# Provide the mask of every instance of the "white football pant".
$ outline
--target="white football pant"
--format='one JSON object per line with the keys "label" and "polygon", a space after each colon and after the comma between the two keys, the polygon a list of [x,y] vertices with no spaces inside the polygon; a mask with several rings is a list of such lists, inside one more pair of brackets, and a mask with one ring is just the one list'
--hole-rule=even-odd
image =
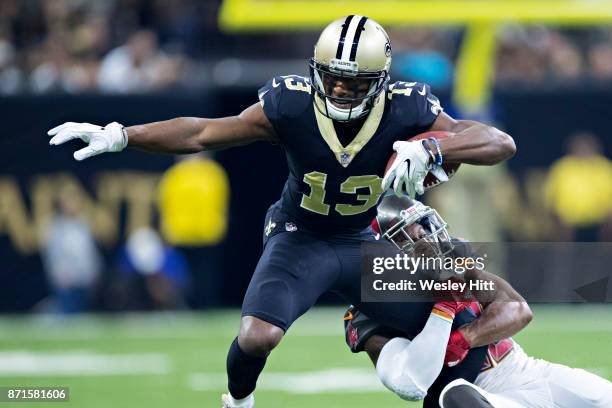
{"label": "white football pant", "polygon": [[446,392],[454,386],[461,384],[469,385],[476,390],[492,404],[494,408],[612,408],[612,383],[596,375],[581,369],[577,369],[529,357],[516,342],[514,350],[495,367],[481,373],[472,384],[461,379],[453,381],[445,387],[440,396],[440,406],[444,408],[443,399]]}

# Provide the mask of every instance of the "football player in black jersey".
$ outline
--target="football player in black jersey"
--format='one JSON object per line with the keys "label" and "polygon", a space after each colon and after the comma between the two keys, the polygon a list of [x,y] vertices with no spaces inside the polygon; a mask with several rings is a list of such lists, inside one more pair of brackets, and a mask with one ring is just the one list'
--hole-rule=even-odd
{"label": "football player in black jersey", "polygon": [[[472,121],[456,120],[446,114],[426,84],[400,81],[391,83],[389,75],[392,53],[388,35],[378,23],[364,16],[352,15],[334,21],[322,31],[310,63],[310,76],[285,75],[275,77],[259,90],[259,100],[236,116],[217,118],[180,118],[129,127],[113,122],[103,127],[85,123],[68,122],[48,131],[53,146],[78,137],[89,145],[73,153],[78,161],[105,152],[117,152],[129,147],[160,153],[190,153],[238,146],[257,141],[275,142],[285,150],[290,172],[280,200],[271,206],[265,219],[263,252],[245,296],[241,329],[228,354],[229,395],[223,398],[226,407],[251,407],[257,379],[271,350],[278,344],[292,323],[310,308],[324,291],[335,290],[351,303],[358,305],[360,300],[360,244],[373,238],[369,227],[378,199],[386,188],[417,194],[423,193],[423,181],[429,170],[446,162],[493,165],[515,154],[515,143],[509,135],[491,126]],[[406,306],[398,320],[390,322],[417,335],[427,320],[432,304],[414,303]],[[444,140],[404,141],[412,136],[434,130],[453,132],[455,136]],[[386,164],[394,149],[398,154],[392,169],[384,174]],[[363,313],[373,314],[361,305]]]}

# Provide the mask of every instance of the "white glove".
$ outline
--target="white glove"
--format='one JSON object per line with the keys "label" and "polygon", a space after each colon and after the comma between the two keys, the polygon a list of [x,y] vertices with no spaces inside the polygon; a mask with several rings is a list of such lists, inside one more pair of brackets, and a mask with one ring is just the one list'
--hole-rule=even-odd
{"label": "white glove", "polygon": [[418,140],[413,142],[397,141],[393,144],[393,149],[398,153],[395,160],[383,179],[382,184],[383,189],[386,190],[390,188],[392,183],[396,195],[402,195],[403,187],[410,197],[414,198],[416,194],[422,195],[424,192],[424,181],[428,173],[433,166],[429,162],[431,157],[422,144],[422,141]]}
{"label": "white glove", "polygon": [[87,158],[106,152],[118,152],[122,150],[127,146],[128,141],[123,125],[113,122],[103,127],[87,123],[81,123],[67,122],[48,131],[48,136],[53,136],[50,141],[50,145],[59,145],[73,139],[79,138],[88,144],[88,146],[77,151],[73,155],[76,160],[81,161]]}

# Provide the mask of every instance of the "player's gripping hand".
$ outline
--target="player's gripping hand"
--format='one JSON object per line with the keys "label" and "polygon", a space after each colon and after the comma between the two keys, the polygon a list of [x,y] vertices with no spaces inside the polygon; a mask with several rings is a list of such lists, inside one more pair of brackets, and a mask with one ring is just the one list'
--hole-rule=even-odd
{"label": "player's gripping hand", "polygon": [[390,189],[393,182],[393,189],[398,196],[403,194],[403,190],[414,199],[416,194],[421,195],[424,193],[424,181],[432,166],[429,161],[431,157],[423,145],[421,140],[409,142],[403,141],[396,141],[393,145],[393,149],[397,152],[397,156],[393,163],[383,178],[382,186],[384,190]]}
{"label": "player's gripping hand", "polygon": [[440,301],[435,303],[433,308],[435,312],[439,312],[439,314],[446,315],[445,317],[450,318],[450,321],[454,319],[455,315],[468,308],[471,302],[449,301]]}
{"label": "player's gripping hand", "polygon": [[107,152],[118,152],[122,150],[127,146],[128,141],[123,125],[113,122],[103,127],[87,123],[81,123],[67,122],[48,131],[48,136],[53,136],[49,143],[52,145],[60,145],[70,140],[79,138],[89,145],[77,151],[73,155],[76,160],[80,161],[99,154]]}
{"label": "player's gripping hand", "polygon": [[445,365],[452,367],[462,362],[465,358],[470,350],[471,346],[464,336],[460,329],[451,332],[450,334],[444,361]]}

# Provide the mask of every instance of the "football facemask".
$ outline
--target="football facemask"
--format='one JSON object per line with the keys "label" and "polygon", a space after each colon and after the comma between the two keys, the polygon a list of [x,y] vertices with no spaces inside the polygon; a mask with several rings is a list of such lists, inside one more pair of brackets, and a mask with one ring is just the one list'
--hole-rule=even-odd
{"label": "football facemask", "polygon": [[[311,83],[316,93],[324,103],[316,103],[317,109],[324,115],[336,121],[348,121],[362,117],[368,113],[375,99],[384,88],[388,79],[386,73],[362,73],[355,75],[344,72],[334,72],[327,66],[311,61]],[[341,87],[343,96],[336,96],[334,88]]]}
{"label": "football facemask", "polygon": [[442,257],[450,253],[454,247],[447,229],[447,224],[441,217],[436,210],[406,196],[398,197],[394,195],[387,195],[379,205],[376,219],[382,236],[393,244],[400,250],[410,256],[421,256]]}

